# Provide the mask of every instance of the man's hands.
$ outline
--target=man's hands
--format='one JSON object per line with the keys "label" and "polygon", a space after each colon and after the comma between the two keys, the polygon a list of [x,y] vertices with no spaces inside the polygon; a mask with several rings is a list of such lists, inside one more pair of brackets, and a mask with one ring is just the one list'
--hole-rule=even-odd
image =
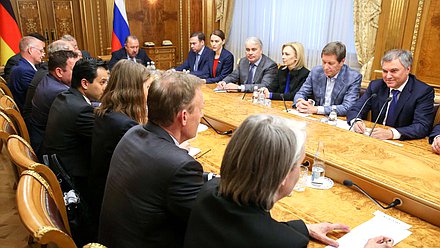
{"label": "man's hands", "polygon": [[312,104],[314,103],[305,100],[301,98],[297,100],[296,105],[297,110],[301,113],[312,114],[318,113],[317,112],[317,107]]}

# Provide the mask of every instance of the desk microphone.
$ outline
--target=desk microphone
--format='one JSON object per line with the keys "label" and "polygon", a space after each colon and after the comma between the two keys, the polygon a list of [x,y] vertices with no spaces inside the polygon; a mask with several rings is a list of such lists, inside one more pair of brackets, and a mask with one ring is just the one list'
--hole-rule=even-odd
{"label": "desk microphone", "polygon": [[212,125],[210,123],[205,117],[202,117],[202,118],[208,125],[210,127],[218,134],[223,135],[227,135],[232,134],[233,130],[229,130],[222,132],[218,130]]}
{"label": "desk microphone", "polygon": [[247,93],[246,91],[245,91],[241,99],[242,100],[244,100]]}
{"label": "desk microphone", "polygon": [[359,117],[366,105],[369,101],[377,96],[376,92],[375,94],[374,92],[364,103],[356,116],[353,120],[354,120],[352,124],[350,125],[349,132],[352,129],[355,123],[357,118]]}
{"label": "desk microphone", "polygon": [[379,114],[376,119],[369,135],[371,137],[372,134],[380,117],[385,107],[388,103],[389,102],[393,99],[392,98],[391,96],[387,98],[385,102],[381,108],[380,112],[379,113]]}
{"label": "desk microphone", "polygon": [[286,103],[284,98],[284,94],[282,92],[280,95],[282,99],[286,112],[288,113],[288,111]]}
{"label": "desk microphone", "polygon": [[350,180],[345,180],[344,179],[343,184],[348,187],[354,186],[359,190],[371,200],[382,208],[385,209],[387,209],[392,208],[401,204],[402,204],[402,202],[401,200],[397,198],[387,206],[384,206],[382,205],[365,191],[360,187],[356,184]]}

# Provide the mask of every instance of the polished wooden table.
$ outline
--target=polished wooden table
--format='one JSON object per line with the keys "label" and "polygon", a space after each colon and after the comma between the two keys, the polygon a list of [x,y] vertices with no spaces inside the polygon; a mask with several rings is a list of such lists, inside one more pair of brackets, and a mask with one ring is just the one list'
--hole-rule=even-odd
{"label": "polished wooden table", "polygon": [[[306,152],[309,159],[313,157],[318,141],[324,141],[327,164],[326,174],[339,183],[345,179],[350,179],[362,186],[376,197],[384,202],[390,202],[397,197],[404,201],[400,209],[383,210],[360,193],[337,183],[331,190],[322,191],[308,188],[304,193],[294,193],[292,197],[285,198],[274,206],[272,214],[277,220],[285,220],[301,218],[308,223],[327,221],[344,223],[354,227],[372,218],[375,210],[380,210],[413,226],[410,230],[414,233],[402,242],[398,247],[435,247],[440,241],[439,215],[440,171],[440,157],[432,153],[426,140],[401,142],[402,146],[387,143],[325,124],[313,119],[299,117],[282,111],[284,107],[282,103],[272,103],[272,108],[257,106],[248,102],[252,94],[247,94],[242,101],[243,94],[223,93],[214,93],[210,87],[204,86],[205,116],[219,128],[224,130],[237,127],[248,115],[262,113],[279,115],[307,122],[308,140],[306,144]],[[206,171],[218,172],[220,168],[223,152],[230,137],[218,135],[210,129],[200,134],[192,145],[209,152],[198,158]],[[286,105],[291,106],[291,102]]]}

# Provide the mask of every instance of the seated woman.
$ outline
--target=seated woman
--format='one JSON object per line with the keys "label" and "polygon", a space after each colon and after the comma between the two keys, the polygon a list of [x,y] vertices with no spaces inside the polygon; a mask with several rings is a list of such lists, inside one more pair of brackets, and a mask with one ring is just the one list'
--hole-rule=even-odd
{"label": "seated woman", "polygon": [[126,132],[132,127],[139,124],[145,124],[147,121],[147,111],[146,107],[148,90],[153,78],[149,71],[142,64],[133,63],[128,60],[120,60],[115,65],[112,70],[108,84],[101,99],[101,105],[95,111],[95,120],[92,139],[91,154],[91,168],[89,186],[92,198],[89,203],[93,220],[98,221],[102,201],[111,158],[114,150],[119,141]]}
{"label": "seated woman", "polygon": [[304,48],[302,44],[297,42],[291,42],[283,45],[282,50],[282,55],[283,65],[279,67],[277,75],[272,83],[266,88],[264,88],[265,97],[274,100],[283,100],[281,99],[292,101],[296,93],[301,87],[305,81],[310,71],[305,67],[305,63]]}
{"label": "seated woman", "polygon": [[[191,213],[187,228],[184,247],[306,247],[311,237],[333,246],[339,246],[336,241],[327,237],[326,234],[334,230],[349,231],[348,225],[324,223],[314,224],[306,224],[301,220],[296,220],[285,222],[278,222],[271,217],[270,211],[276,202],[290,194],[299,177],[299,167],[305,156],[305,150],[304,146],[306,139],[305,124],[277,116],[261,115],[255,115],[247,118],[235,132],[230,141],[225,151],[220,172],[222,179],[214,179],[206,183],[200,192]],[[375,243],[381,245],[390,239],[383,237],[378,237],[369,241],[368,247],[375,247]]]}
{"label": "seated woman", "polygon": [[210,37],[210,41],[213,52],[212,57],[213,60],[209,62],[208,66],[210,74],[209,78],[206,79],[206,83],[215,83],[221,81],[233,71],[234,57],[232,53],[227,50],[223,47],[225,43],[225,35],[223,31],[219,30],[214,30]]}

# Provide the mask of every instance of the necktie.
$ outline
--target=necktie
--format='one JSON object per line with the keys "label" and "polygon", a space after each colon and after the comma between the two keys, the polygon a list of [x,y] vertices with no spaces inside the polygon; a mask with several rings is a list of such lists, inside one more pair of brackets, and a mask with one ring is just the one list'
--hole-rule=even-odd
{"label": "necktie", "polygon": [[289,93],[290,89],[290,71],[287,71],[286,84],[285,88],[284,93],[285,94]]}
{"label": "necktie", "polygon": [[394,90],[391,90],[392,95],[392,99],[389,107],[387,116],[386,125],[389,126],[393,125],[392,120],[394,120],[395,119],[394,114],[395,116],[395,111],[397,104],[398,98],[398,94],[401,92],[398,90],[392,89]]}
{"label": "necktie", "polygon": [[197,53],[195,62],[194,67],[194,71],[197,71],[198,70],[198,66],[200,58],[200,55],[198,54]]}
{"label": "necktie", "polygon": [[255,67],[255,64],[251,63],[250,66],[248,77],[246,83],[247,84],[253,84],[253,79]]}

